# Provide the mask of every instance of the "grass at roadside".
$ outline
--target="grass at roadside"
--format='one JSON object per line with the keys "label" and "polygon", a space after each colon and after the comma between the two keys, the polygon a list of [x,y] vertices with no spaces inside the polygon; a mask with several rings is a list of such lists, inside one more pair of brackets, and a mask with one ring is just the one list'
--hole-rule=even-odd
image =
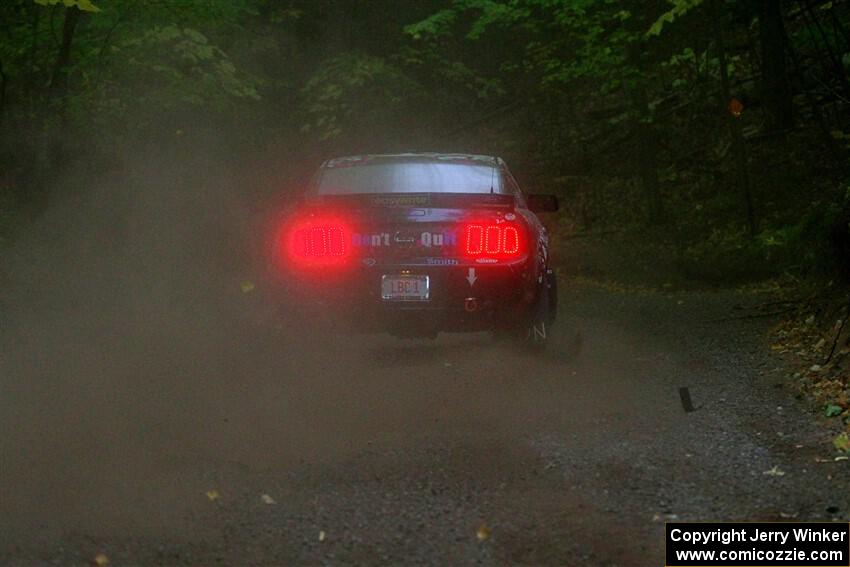
{"label": "grass at roadside", "polygon": [[843,454],[850,453],[850,326],[847,321],[850,310],[846,290],[821,290],[818,295],[806,298],[797,303],[792,313],[770,330],[770,349],[791,367],[792,376],[800,392],[811,400],[815,411],[824,417],[829,425],[834,425],[839,432],[834,440],[836,450]]}

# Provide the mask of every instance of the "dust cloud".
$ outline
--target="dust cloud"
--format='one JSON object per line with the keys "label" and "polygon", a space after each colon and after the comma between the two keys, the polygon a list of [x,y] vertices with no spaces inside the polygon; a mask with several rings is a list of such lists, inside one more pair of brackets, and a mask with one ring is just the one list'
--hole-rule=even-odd
{"label": "dust cloud", "polygon": [[[401,445],[420,435],[438,435],[459,423],[469,429],[517,431],[518,424],[538,414],[540,393],[529,387],[517,394],[527,360],[479,335],[442,338],[437,341],[403,341],[380,336],[331,336],[290,315],[285,295],[276,293],[264,265],[264,232],[269,226],[271,200],[255,198],[256,173],[233,167],[195,145],[134,149],[125,160],[100,173],[69,172],[46,213],[16,240],[0,261],[3,282],[0,340],[0,530],[4,544],[45,545],[66,533],[133,533],[160,537],[183,528],[195,508],[208,505],[203,494],[217,483],[216,472],[224,463],[253,471],[284,471],[309,463],[340,461],[370,446]],[[247,294],[241,287],[247,280],[256,286]],[[275,184],[267,170],[259,178]]]}

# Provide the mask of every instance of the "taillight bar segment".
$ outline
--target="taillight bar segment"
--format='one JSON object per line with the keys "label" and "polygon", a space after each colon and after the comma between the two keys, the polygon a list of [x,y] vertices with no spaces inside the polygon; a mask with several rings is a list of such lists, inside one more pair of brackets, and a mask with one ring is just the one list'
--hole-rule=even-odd
{"label": "taillight bar segment", "polygon": [[338,217],[311,215],[301,218],[297,217],[286,224],[283,234],[283,249],[286,253],[285,258],[288,263],[299,265],[335,266],[346,264],[352,252],[351,245],[352,231],[350,225],[345,221]]}
{"label": "taillight bar segment", "polygon": [[465,225],[463,232],[463,249],[466,255],[472,257],[512,257],[520,255],[522,251],[522,241],[521,232],[514,224],[502,223],[471,222]]}
{"label": "taillight bar segment", "polygon": [[294,245],[293,252],[299,256],[308,257],[337,257],[344,256],[347,251],[346,236],[345,229],[340,225],[314,225],[306,228],[296,229],[294,236]]}

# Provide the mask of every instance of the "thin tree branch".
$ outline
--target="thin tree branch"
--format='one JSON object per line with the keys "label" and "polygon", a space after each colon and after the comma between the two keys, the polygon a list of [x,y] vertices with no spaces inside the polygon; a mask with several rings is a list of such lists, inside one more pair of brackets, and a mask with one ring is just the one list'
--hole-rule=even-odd
{"label": "thin tree branch", "polygon": [[842,321],[837,331],[833,340],[831,348],[829,354],[823,364],[824,365],[830,362],[835,352],[836,347],[840,337],[847,322],[850,317],[850,301],[848,303],[845,316]]}

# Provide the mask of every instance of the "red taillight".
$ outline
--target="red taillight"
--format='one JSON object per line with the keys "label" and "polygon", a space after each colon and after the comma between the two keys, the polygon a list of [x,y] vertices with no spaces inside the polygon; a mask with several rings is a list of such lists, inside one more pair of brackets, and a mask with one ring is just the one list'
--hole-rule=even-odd
{"label": "red taillight", "polygon": [[463,231],[463,249],[468,256],[475,257],[512,257],[521,254],[522,242],[521,232],[517,226],[507,223],[495,224],[474,222],[466,225]]}
{"label": "red taillight", "polygon": [[342,257],[347,253],[346,235],[345,230],[341,225],[316,225],[311,227],[297,229],[294,234],[294,240],[293,253],[298,256],[309,258]]}
{"label": "red taillight", "polygon": [[351,253],[351,237],[352,233],[347,223],[337,218],[323,217],[315,217],[296,220],[288,224],[283,233],[283,248],[287,253],[287,260],[291,263],[302,265],[308,265],[331,266],[345,264]]}

